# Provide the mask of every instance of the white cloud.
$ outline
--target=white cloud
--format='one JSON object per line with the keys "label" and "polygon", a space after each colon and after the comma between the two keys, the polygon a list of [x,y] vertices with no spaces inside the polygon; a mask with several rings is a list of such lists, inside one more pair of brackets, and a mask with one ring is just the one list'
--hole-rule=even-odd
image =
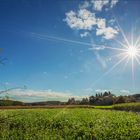
{"label": "white cloud", "polygon": [[100,18],[97,19],[97,24],[98,28],[106,28],[106,19]]}
{"label": "white cloud", "polygon": [[98,36],[99,35],[103,36],[103,38],[107,39],[111,39],[115,37],[115,35],[119,34],[118,33],[118,29],[116,29],[112,27],[106,27],[106,19],[102,19],[104,18],[100,19],[101,18],[98,19],[97,20],[97,24],[98,28],[96,28],[96,35]]}
{"label": "white cloud", "polygon": [[93,7],[91,8],[95,11],[101,12],[105,6],[106,9],[105,10],[107,9],[108,10],[112,9],[115,5],[116,7],[116,4],[120,1],[118,0],[93,0],[87,1],[88,0],[85,1],[81,4],[79,6],[80,9],[83,9]]}
{"label": "white cloud", "polygon": [[[27,102],[45,101],[51,100],[66,101],[70,98],[73,97],[77,99],[80,99],[85,96],[78,96],[74,95],[70,92],[59,92],[51,90],[52,89],[46,90],[39,90],[23,89],[14,89],[12,90],[11,90],[5,93],[8,93],[8,95],[11,99]],[[3,96],[5,95],[3,92]]]}
{"label": "white cloud", "polygon": [[110,4],[111,9],[112,8],[117,4],[119,0],[112,0]]}
{"label": "white cloud", "polygon": [[85,32],[80,34],[81,38],[86,37],[89,35],[89,32]]}
{"label": "white cloud", "polygon": [[11,90],[7,93],[18,96],[22,96],[33,97],[31,96],[38,97],[66,97],[69,95],[60,92],[56,92],[49,89],[50,90],[38,90],[40,91],[36,90],[34,90],[26,89],[28,90],[24,89],[15,89]]}
{"label": "white cloud", "polygon": [[120,93],[126,94],[130,94],[130,91],[128,90],[122,89],[124,90],[120,90]]}
{"label": "white cloud", "polygon": [[96,26],[96,18],[94,13],[92,13],[89,11],[85,9],[81,9],[77,12],[71,11],[67,13],[66,12],[66,17],[64,21],[66,21],[69,26],[73,29],[82,30],[92,30],[92,28],[95,24]]}
{"label": "white cloud", "polygon": [[97,11],[102,11],[102,9],[104,6],[109,4],[109,0],[92,0],[91,2],[93,5],[93,9]]}
{"label": "white cloud", "polygon": [[100,11],[104,10],[103,9],[103,7],[106,7],[108,10],[114,7],[118,2],[118,0],[93,0],[91,1],[93,9],[93,10]]}
{"label": "white cloud", "polygon": [[111,27],[107,27],[105,28],[97,28],[96,31],[96,35],[99,36],[100,35],[104,37],[102,38],[108,39],[106,40],[114,38],[116,34],[117,35],[118,34],[118,30]]}
{"label": "white cloud", "polygon": [[109,89],[108,90],[106,89],[96,89],[95,91],[96,93],[100,93],[103,92],[101,93],[108,91],[113,91]]}
{"label": "white cloud", "polygon": [[[66,13],[66,18],[64,20],[68,25],[71,29],[75,29],[84,32],[82,31],[86,31],[84,33],[80,33],[81,38],[82,37],[85,37],[89,35],[91,32],[95,31],[97,36],[99,36],[103,37],[103,38],[108,40],[113,38],[118,34],[118,30],[117,27],[113,27],[113,23],[112,25],[111,23],[115,22],[112,20],[108,21],[105,17],[98,17],[95,11],[102,11],[102,9],[104,6],[108,6],[108,8],[112,8],[117,4],[118,0],[90,0],[92,1],[87,1],[83,2],[83,4],[79,6],[79,7],[78,11],[72,11],[72,10]],[[93,11],[88,9],[91,5],[94,7],[94,13]],[[110,23],[111,25],[112,26],[107,25],[107,23]]]}

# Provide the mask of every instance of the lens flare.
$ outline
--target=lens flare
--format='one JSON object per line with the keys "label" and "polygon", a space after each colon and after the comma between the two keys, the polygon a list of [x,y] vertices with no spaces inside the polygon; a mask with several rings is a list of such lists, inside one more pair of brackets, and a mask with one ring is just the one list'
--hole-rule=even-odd
{"label": "lens flare", "polygon": [[119,44],[118,48],[116,47],[105,47],[105,49],[107,49],[116,51],[116,55],[114,55],[111,57],[110,58],[114,59],[114,57],[118,58],[118,62],[117,62],[107,71],[93,83],[90,87],[96,86],[94,85],[97,84],[100,80],[111,72],[118,66],[122,63],[124,63],[124,67],[122,67],[123,72],[128,64],[132,65],[131,66],[132,78],[132,86],[134,91],[135,89],[135,65],[140,65],[140,36],[138,36],[138,37],[134,39],[134,36],[132,32],[131,35],[131,39],[128,39],[126,35],[122,29],[120,25],[119,24],[120,31],[123,38],[122,37],[122,41],[120,40],[114,39],[114,41],[118,44]]}
{"label": "lens flare", "polygon": [[138,52],[137,48],[133,46],[131,46],[127,49],[127,53],[129,57],[136,57]]}

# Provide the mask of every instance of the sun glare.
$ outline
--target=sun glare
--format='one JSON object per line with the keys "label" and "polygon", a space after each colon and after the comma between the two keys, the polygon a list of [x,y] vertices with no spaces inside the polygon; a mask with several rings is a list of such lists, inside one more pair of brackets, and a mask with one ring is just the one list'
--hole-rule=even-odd
{"label": "sun glare", "polygon": [[138,52],[136,48],[137,47],[131,46],[127,49],[127,53],[129,57],[135,57],[136,56]]}
{"label": "sun glare", "polygon": [[129,42],[129,40],[125,34],[124,33],[122,29],[121,32],[123,36],[125,42],[123,44],[123,41],[116,40],[116,42],[117,42],[121,45],[121,49],[119,48],[113,48],[119,51],[121,52],[117,55],[115,56],[121,56],[121,57],[117,63],[112,67],[114,68],[110,70],[112,70],[121,63],[123,62],[121,61],[125,61],[124,68],[125,70],[125,68],[129,62],[131,63],[132,75],[132,80],[133,88],[135,88],[135,84],[134,71],[134,67],[135,63],[138,63],[140,66],[140,36],[137,37],[135,42],[134,37],[132,32],[131,36],[131,40]]}
{"label": "sun glare", "polygon": [[134,90],[135,88],[135,73],[134,75],[135,67],[133,67],[137,64],[136,63],[140,65],[140,34],[134,41],[134,37],[132,32],[131,35],[131,39],[129,40],[120,26],[119,26],[121,33],[123,37],[123,40],[122,41],[115,39],[113,40],[115,41],[119,44],[120,48],[118,47],[119,48],[113,47],[107,47],[105,46],[106,49],[115,50],[117,54],[112,56],[111,58],[119,58],[117,62],[107,71],[93,84],[95,84],[101,79],[112,71],[120,64],[123,62],[124,62],[124,65],[122,69],[124,71],[127,65],[130,63],[131,67],[132,75],[132,86]]}
{"label": "sun glare", "polygon": [[137,47],[131,46],[127,49],[127,53],[129,57],[135,57],[136,56],[138,52],[136,48]]}

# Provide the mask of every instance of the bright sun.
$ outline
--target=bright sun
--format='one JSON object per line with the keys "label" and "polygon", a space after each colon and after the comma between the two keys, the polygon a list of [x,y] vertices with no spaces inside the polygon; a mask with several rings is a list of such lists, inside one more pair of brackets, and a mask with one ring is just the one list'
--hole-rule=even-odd
{"label": "bright sun", "polygon": [[111,58],[117,57],[118,58],[119,58],[117,62],[105,73],[104,74],[100,79],[104,76],[106,75],[115,69],[120,63],[125,62],[122,68],[122,70],[125,70],[126,67],[129,62],[131,64],[132,78],[132,85],[134,89],[135,87],[135,77],[134,75],[135,63],[138,63],[140,66],[140,35],[135,39],[137,40],[134,40],[133,33],[131,35],[131,39],[128,39],[126,35],[124,33],[122,29],[120,27],[121,34],[122,32],[123,40],[124,41],[122,41],[115,39],[114,40],[119,44],[120,48],[118,47],[119,48],[113,47],[106,47],[105,45],[105,48],[113,50],[116,50],[117,52],[117,54],[112,56]]}
{"label": "bright sun", "polygon": [[138,52],[136,48],[137,47],[131,46],[127,49],[127,55],[130,57],[135,57],[136,56]]}

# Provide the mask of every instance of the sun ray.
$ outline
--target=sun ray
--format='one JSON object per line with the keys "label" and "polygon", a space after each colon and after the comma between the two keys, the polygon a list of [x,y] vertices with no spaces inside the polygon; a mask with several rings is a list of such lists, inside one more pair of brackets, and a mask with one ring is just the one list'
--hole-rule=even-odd
{"label": "sun ray", "polygon": [[115,64],[106,72],[94,82],[91,86],[92,87],[96,85],[94,84],[97,84],[101,79],[107,75],[119,65],[122,61],[126,59],[127,56],[124,56],[122,59]]}
{"label": "sun ray", "polygon": [[120,51],[125,51],[125,49],[123,49],[112,47],[106,47],[106,49],[108,49]]}
{"label": "sun ray", "polygon": [[[92,44],[91,43],[87,43],[85,42],[72,40],[58,37],[54,36],[52,36],[41,34],[35,33],[31,33],[31,36],[41,39],[45,39],[43,40],[48,39],[49,39],[53,40],[66,42],[71,43],[82,45],[88,46],[92,46]],[[97,46],[99,45],[93,44]]]}
{"label": "sun ray", "polygon": [[135,47],[140,51],[140,43],[138,45],[137,43]]}
{"label": "sun ray", "polygon": [[126,60],[125,64],[124,65],[123,69],[124,71],[126,67],[130,60],[131,64],[132,80],[132,85],[134,90],[135,86],[135,79],[134,68],[134,64],[135,60],[140,66],[140,35],[136,40],[136,42],[134,42],[134,33],[132,28],[130,40],[129,41],[126,35],[122,29],[118,21],[116,20],[117,23],[124,41],[122,41],[115,39],[113,40],[116,42],[120,45],[118,48],[116,47],[104,45],[97,44],[84,42],[80,41],[71,40],[64,38],[62,38],[54,36],[44,35],[35,33],[31,33],[32,36],[41,39],[48,40],[59,41],[74,44],[86,46],[88,47],[89,45],[90,47],[92,46],[91,50],[95,51],[102,50],[110,50],[115,52],[118,54],[108,57],[111,58],[116,58],[116,56],[119,60],[106,72],[93,83],[93,85],[94,85],[100,81],[101,79],[107,75],[117,67],[122,61]]}
{"label": "sun ray", "polygon": [[125,42],[126,42],[127,46],[130,46],[130,44],[126,36],[119,23],[115,16],[114,17],[116,22],[118,26],[123,37]]}
{"label": "sun ray", "polygon": [[127,59],[125,63],[122,71],[124,71],[125,70],[127,65],[129,62],[130,58],[128,56]]}
{"label": "sun ray", "polygon": [[124,52],[114,55],[110,56],[111,60],[113,58],[123,57],[126,52]]}
{"label": "sun ray", "polygon": [[138,53],[135,55],[140,58],[140,54]]}
{"label": "sun ray", "polygon": [[133,31],[133,27],[131,33],[131,45],[135,44],[134,43]]}
{"label": "sun ray", "polygon": [[137,46],[138,42],[139,44],[140,38],[140,34],[136,41],[134,45],[135,46]]}
{"label": "sun ray", "polygon": [[128,46],[122,42],[114,38],[113,40],[115,41],[123,47],[127,49],[128,49]]}
{"label": "sun ray", "polygon": [[136,60],[139,65],[140,65],[140,61],[136,56],[135,58]]}
{"label": "sun ray", "polygon": [[[111,68],[95,81],[92,85],[93,86],[98,83],[101,79],[107,75],[119,65],[122,61],[126,60],[125,64],[124,65],[123,69],[124,71],[126,67],[129,62],[131,62],[131,66],[132,80],[132,86],[134,91],[135,89],[135,79],[134,66],[134,62],[137,61],[137,62],[140,66],[140,51],[139,47],[140,45],[138,44],[140,39],[137,39],[137,43],[134,42],[134,36],[133,31],[132,29],[130,43],[128,40],[126,37],[126,36],[120,26],[119,24],[119,26],[121,30],[121,32],[125,41],[125,43],[122,42],[116,39],[114,39],[117,43],[121,45],[122,48],[107,47],[106,45],[106,49],[118,51],[119,51],[121,52],[115,55],[109,57],[112,58],[110,59],[117,57],[119,58],[120,57],[124,57],[119,59],[119,61],[118,62],[114,64]],[[135,44],[138,46],[133,45]]]}
{"label": "sun ray", "polygon": [[134,72],[134,59],[133,56],[131,60],[132,64],[131,68],[132,70],[132,81],[133,91],[135,89],[135,85]]}

